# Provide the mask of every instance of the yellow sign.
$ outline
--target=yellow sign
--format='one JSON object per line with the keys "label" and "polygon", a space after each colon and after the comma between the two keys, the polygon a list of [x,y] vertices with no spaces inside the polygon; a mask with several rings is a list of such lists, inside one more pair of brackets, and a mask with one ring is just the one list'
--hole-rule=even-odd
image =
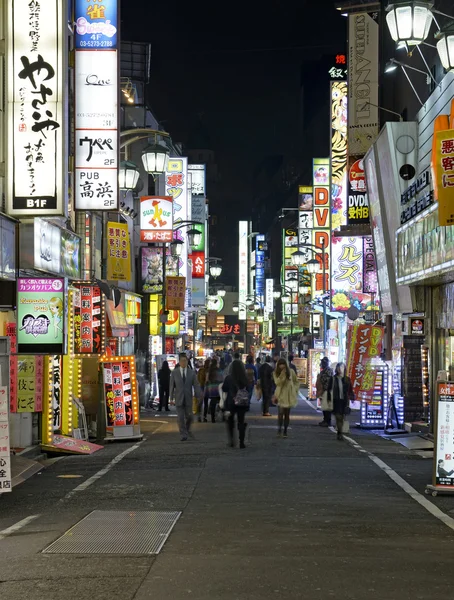
{"label": "yellow sign", "polygon": [[168,276],[166,279],[166,306],[168,310],[184,311],[185,306],[186,281],[185,277],[175,276]]}
{"label": "yellow sign", "polygon": [[108,222],[107,225],[107,280],[131,281],[131,252],[128,225],[124,223]]}
{"label": "yellow sign", "polygon": [[439,226],[449,226],[454,224],[454,129],[435,132],[435,153],[433,156],[433,165],[435,194],[438,204]]}
{"label": "yellow sign", "polygon": [[[162,297],[162,295],[155,294],[151,294],[149,302],[149,334],[152,336],[157,336],[161,334]],[[179,336],[180,332],[180,311],[176,310],[168,310],[167,321],[165,329],[165,334],[170,337],[175,336]]]}

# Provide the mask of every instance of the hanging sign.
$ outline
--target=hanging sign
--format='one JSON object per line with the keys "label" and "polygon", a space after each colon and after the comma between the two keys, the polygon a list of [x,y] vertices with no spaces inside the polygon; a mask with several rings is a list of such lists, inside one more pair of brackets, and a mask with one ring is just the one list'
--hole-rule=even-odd
{"label": "hanging sign", "polygon": [[9,425],[8,406],[9,402],[8,397],[8,388],[5,386],[1,386],[0,389],[0,493],[10,492],[12,489],[11,466],[10,443],[10,434]]}
{"label": "hanging sign", "polygon": [[312,238],[313,244],[318,250],[314,257],[323,265],[323,261],[321,249],[324,245],[325,277],[325,281],[323,281],[323,269],[315,275],[315,285],[312,291],[312,297],[314,298],[323,294],[323,290],[329,290],[330,272],[330,194],[329,190],[330,176],[330,162],[327,157],[326,159],[313,159],[313,188],[314,192],[313,207],[313,227]]}
{"label": "hanging sign", "polygon": [[75,204],[77,210],[118,210],[118,76],[119,68],[118,63],[117,42],[118,0],[105,0],[101,3],[94,0],[75,0],[75,92],[76,100],[75,123]]}
{"label": "hanging sign", "polygon": [[78,293],[74,295],[74,354],[101,354],[103,350],[102,343],[102,325],[101,327],[102,315],[101,290],[98,286],[81,284],[78,289]]}
{"label": "hanging sign", "polygon": [[353,326],[350,340],[349,357],[347,368],[348,375],[352,381],[352,385],[356,400],[369,403],[373,401],[374,390],[376,382],[377,370],[373,368],[372,360],[380,357],[381,350],[384,333],[384,328],[379,326],[363,325]]}
{"label": "hanging sign", "polygon": [[107,267],[107,279],[119,281],[131,281],[131,252],[128,225],[125,223],[107,222],[107,242],[108,246]]}
{"label": "hanging sign", "polygon": [[185,302],[186,280],[184,277],[171,277],[166,277],[166,309],[171,310],[183,311],[185,307]]}
{"label": "hanging sign", "polygon": [[18,325],[17,340],[18,354],[52,354],[56,353],[63,354],[64,346],[64,279],[49,279],[19,278],[17,285],[18,296],[17,301],[17,321]]}
{"label": "hanging sign", "polygon": [[62,391],[61,387],[62,377],[62,363],[61,356],[57,355],[49,356],[49,369],[50,371],[49,376],[51,391],[51,397],[50,401],[52,413],[51,427],[53,432],[59,431],[61,430],[62,416],[61,412],[62,408]]}
{"label": "hanging sign", "polygon": [[173,240],[173,205],[172,196],[166,196],[161,197],[153,196],[147,196],[140,199],[140,238],[142,242],[163,242],[168,243]]}
{"label": "hanging sign", "polygon": [[349,157],[348,182],[348,194],[347,225],[364,224],[369,223],[369,204],[367,192],[363,158]]}
{"label": "hanging sign", "polygon": [[8,153],[8,187],[6,197],[8,213],[15,216],[60,215],[65,214],[64,199],[64,166],[63,161],[65,154],[63,135],[66,126],[63,115],[63,87],[65,80],[63,69],[63,56],[67,41],[65,5],[59,0],[48,0],[44,2],[31,2],[27,0],[10,0],[6,4],[8,8],[8,76],[5,80],[9,83],[7,93],[9,110]]}
{"label": "hanging sign", "polygon": [[112,49],[117,47],[117,41],[118,27],[117,23],[118,11],[117,0],[105,0],[101,3],[96,0],[75,0],[75,47],[78,49]]}
{"label": "hanging sign", "polygon": [[432,160],[432,164],[434,173],[434,181],[435,195],[438,202],[438,217],[440,226],[449,226],[454,224],[454,129],[435,132],[434,149]]}

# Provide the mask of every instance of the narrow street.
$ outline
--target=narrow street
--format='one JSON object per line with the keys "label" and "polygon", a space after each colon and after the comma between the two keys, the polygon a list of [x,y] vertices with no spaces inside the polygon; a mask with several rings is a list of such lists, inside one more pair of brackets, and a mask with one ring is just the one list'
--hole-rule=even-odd
{"label": "narrow street", "polygon": [[[176,419],[147,416],[141,423],[147,439],[139,444],[109,445],[100,453],[87,457],[68,457],[57,461],[0,499],[0,597],[5,600],[55,600],[70,596],[82,600],[214,599],[324,598],[348,599],[421,599],[450,596],[452,588],[449,576],[454,558],[453,499],[448,497],[429,498],[429,506],[448,515],[444,524],[414,500],[371,460],[369,452],[383,461],[421,494],[430,478],[431,461],[415,455],[399,445],[353,428],[351,437],[359,446],[337,441],[332,431],[316,426],[320,416],[301,399],[287,439],[277,439],[274,418],[259,417],[256,405],[249,417],[248,448],[243,451],[227,448],[223,424],[195,424],[195,440],[181,443],[176,430]],[[182,511],[160,555],[42,554],[44,549],[92,511]],[[115,537],[116,516],[112,513],[104,535]],[[121,541],[126,553],[133,538]],[[8,534],[8,529],[19,523],[20,528]],[[112,466],[111,460],[120,455],[124,457]]]}

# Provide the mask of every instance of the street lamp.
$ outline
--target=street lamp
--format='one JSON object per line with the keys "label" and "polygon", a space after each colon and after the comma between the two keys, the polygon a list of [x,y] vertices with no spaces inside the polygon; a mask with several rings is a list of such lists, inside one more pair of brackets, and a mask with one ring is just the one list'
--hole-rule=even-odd
{"label": "street lamp", "polygon": [[279,299],[281,296],[281,292],[279,290],[275,290],[274,292],[273,290],[273,296],[275,299]]}
{"label": "street lamp", "polygon": [[222,298],[226,296],[226,290],[222,288],[217,290],[217,295]]}
{"label": "street lamp", "polygon": [[439,56],[442,64],[444,68],[448,71],[454,71],[454,27],[452,23],[451,25],[440,31],[435,35],[438,40],[436,45]]}
{"label": "street lamp", "polygon": [[165,173],[168,158],[170,153],[168,147],[160,143],[156,143],[150,144],[142,150],[142,160],[145,171],[155,177],[164,173]]}
{"label": "street lamp", "polygon": [[314,275],[312,274],[317,274],[320,270],[320,262],[315,259],[311,259],[306,263],[306,267],[309,274]]}
{"label": "street lamp", "polygon": [[184,243],[182,240],[176,239],[170,243],[171,255],[177,257],[181,256],[183,249]]}
{"label": "street lamp", "polygon": [[202,237],[202,232],[197,229],[193,228],[187,231],[188,242],[191,247],[196,248],[200,245]]}
{"label": "street lamp", "polygon": [[297,266],[301,266],[306,263],[306,255],[305,253],[298,250],[291,255],[291,258],[293,265]]}
{"label": "street lamp", "polygon": [[221,275],[222,271],[222,266],[217,263],[213,263],[215,264],[210,265],[209,270],[211,276],[215,279]]}
{"label": "street lamp", "polygon": [[387,14],[386,19],[391,36],[396,43],[405,42],[410,46],[418,45],[425,41],[428,36],[432,22],[433,14],[431,10],[433,6],[433,2],[419,1],[408,1],[389,4],[386,9]]}
{"label": "street lamp", "polygon": [[135,189],[139,180],[140,172],[134,162],[128,161],[122,161],[120,164],[118,176],[119,184],[119,188],[122,190],[126,190],[131,191]]}

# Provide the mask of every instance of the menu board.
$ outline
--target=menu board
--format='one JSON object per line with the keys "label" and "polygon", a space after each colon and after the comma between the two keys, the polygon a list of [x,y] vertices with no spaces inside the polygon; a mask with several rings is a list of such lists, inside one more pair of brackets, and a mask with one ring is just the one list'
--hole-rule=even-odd
{"label": "menu board", "polygon": [[419,335],[417,336],[403,336],[403,374],[402,379],[403,383],[404,411],[404,420],[411,422],[421,419],[424,415],[424,403],[422,387],[422,346],[425,342],[424,336]]}
{"label": "menu board", "polygon": [[437,407],[437,412],[436,449],[435,476],[435,485],[442,486],[445,488],[454,488],[454,383],[444,383],[438,382]]}
{"label": "menu board", "polygon": [[103,362],[103,376],[106,411],[107,427],[119,427],[129,425],[133,425],[134,421],[133,416],[131,372],[130,361]]}

